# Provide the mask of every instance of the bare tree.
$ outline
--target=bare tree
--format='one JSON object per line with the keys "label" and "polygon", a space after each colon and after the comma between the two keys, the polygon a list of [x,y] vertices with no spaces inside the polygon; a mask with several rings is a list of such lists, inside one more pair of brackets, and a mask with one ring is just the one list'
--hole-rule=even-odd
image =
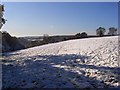
{"label": "bare tree", "polygon": [[3,17],[4,7],[5,6],[0,4],[0,29],[2,28],[3,24],[5,24],[6,21]]}
{"label": "bare tree", "polygon": [[48,43],[49,41],[49,35],[48,34],[44,34],[43,37],[43,39],[44,43]]}
{"label": "bare tree", "polygon": [[108,35],[112,35],[113,36],[117,34],[117,29],[114,27],[110,27],[109,30]]}
{"label": "bare tree", "polygon": [[96,35],[101,37],[104,36],[105,32],[106,32],[105,28],[101,27],[99,27],[96,31]]}

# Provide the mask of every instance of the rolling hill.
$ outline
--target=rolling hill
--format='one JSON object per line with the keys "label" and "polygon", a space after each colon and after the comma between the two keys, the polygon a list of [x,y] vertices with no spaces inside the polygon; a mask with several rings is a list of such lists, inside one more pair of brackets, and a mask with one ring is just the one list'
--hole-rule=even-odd
{"label": "rolling hill", "polygon": [[113,36],[111,37],[92,38],[80,39],[71,40],[50,44],[44,45],[17,51],[9,53],[5,53],[5,56],[2,57],[2,61],[3,61],[2,65],[2,69],[3,75],[2,74],[3,80],[3,88],[55,88],[112,88],[120,88],[119,81],[119,77],[120,73],[119,68],[120,70],[119,63],[119,55],[118,51],[120,46],[119,47],[118,41],[119,43],[118,36]]}

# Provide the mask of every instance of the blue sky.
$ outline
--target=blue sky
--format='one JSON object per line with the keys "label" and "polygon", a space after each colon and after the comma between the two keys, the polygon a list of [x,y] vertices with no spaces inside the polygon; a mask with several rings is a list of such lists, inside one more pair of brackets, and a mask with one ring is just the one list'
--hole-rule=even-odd
{"label": "blue sky", "polygon": [[81,32],[85,31],[89,34],[95,34],[95,30],[100,26],[104,27],[107,29],[112,26],[117,27],[118,27],[118,6],[116,2],[79,2],[73,3],[75,2],[55,2],[46,2],[48,3],[41,2],[35,3],[31,2],[18,2],[6,2],[5,4],[4,2],[5,8],[5,15],[4,17],[8,20],[6,24],[4,25],[3,30],[5,30],[9,32],[11,34],[17,36],[33,36],[47,34],[51,35],[72,34],[76,34],[77,32]]}

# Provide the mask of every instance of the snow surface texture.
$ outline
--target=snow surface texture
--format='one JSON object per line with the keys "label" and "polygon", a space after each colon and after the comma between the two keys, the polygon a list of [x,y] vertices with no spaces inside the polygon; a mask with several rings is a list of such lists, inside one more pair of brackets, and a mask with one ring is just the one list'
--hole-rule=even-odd
{"label": "snow surface texture", "polygon": [[3,58],[2,69],[3,84],[3,88],[55,88],[106,88],[115,87],[119,88],[120,87],[119,82],[120,68],[118,64],[118,55],[119,57],[118,48],[120,47],[118,43],[118,36],[114,36],[115,37],[90,38],[88,39],[80,39],[65,41],[57,43],[40,46],[35,47],[23,50],[16,51],[16,52],[7,53],[1,58]]}

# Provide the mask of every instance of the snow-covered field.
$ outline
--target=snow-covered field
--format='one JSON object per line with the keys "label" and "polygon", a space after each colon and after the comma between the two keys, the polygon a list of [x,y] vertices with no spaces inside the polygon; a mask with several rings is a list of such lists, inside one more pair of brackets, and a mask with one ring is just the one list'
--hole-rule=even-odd
{"label": "snow-covered field", "polygon": [[104,88],[115,87],[120,88],[119,82],[120,68],[118,64],[119,62],[119,55],[118,51],[120,46],[119,47],[118,40],[118,36],[114,36],[115,37],[90,38],[88,39],[80,39],[65,41],[57,43],[40,46],[35,47],[27,49],[9,53],[7,53],[2,57],[3,61],[2,65],[3,87],[6,88],[17,88],[68,88]]}

